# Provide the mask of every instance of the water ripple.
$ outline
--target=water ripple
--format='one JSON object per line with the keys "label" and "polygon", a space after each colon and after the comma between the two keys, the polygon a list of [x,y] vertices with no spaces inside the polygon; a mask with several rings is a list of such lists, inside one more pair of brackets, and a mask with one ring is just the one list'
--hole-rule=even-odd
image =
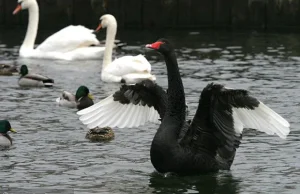
{"label": "water ripple", "polygon": [[[55,80],[55,88],[22,89],[17,86],[17,77],[0,77],[0,103],[1,107],[0,118],[10,119],[13,127],[20,132],[12,135],[14,143],[12,148],[0,152],[0,185],[10,191],[25,189],[29,191],[52,189],[69,192],[74,190],[78,193],[213,193],[217,194],[230,193],[299,193],[300,158],[299,129],[299,93],[300,61],[299,36],[294,34],[267,34],[170,32],[169,37],[176,45],[176,51],[190,111],[190,119],[196,110],[200,92],[209,82],[223,83],[230,87],[248,89],[258,98],[289,120],[291,124],[291,134],[286,140],[253,131],[246,131],[231,171],[222,171],[216,174],[189,177],[163,176],[155,173],[150,161],[149,150],[157,125],[151,123],[139,128],[127,129],[115,129],[115,139],[107,143],[92,143],[85,139],[86,128],[78,121],[76,111],[56,106],[54,100],[64,90],[75,91],[79,85],[87,85],[98,101],[119,88],[119,84],[107,84],[100,81],[101,61],[80,61],[72,62],[24,59],[17,58],[19,45],[23,35],[17,32],[5,31],[0,33],[0,62],[7,63],[27,64],[32,71],[50,76]],[[145,54],[150,61],[159,84],[166,88],[167,84],[165,67],[162,57],[151,51],[144,50],[143,45],[154,41],[156,36],[148,33],[132,32],[128,33],[124,32],[119,39],[128,44],[114,53],[116,57],[128,54]],[[44,32],[43,38],[51,32]]]}

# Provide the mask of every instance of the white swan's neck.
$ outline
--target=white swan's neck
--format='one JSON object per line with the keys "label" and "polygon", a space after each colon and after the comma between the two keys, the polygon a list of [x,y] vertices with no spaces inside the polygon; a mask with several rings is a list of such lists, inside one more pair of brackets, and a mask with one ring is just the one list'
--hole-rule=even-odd
{"label": "white swan's neck", "polygon": [[34,1],[28,9],[29,14],[28,25],[26,35],[22,45],[20,49],[20,52],[22,52],[22,50],[34,49],[34,45],[37,33],[39,20],[39,11],[38,4]]}
{"label": "white swan's neck", "polygon": [[103,59],[102,70],[104,70],[107,66],[109,64],[112,62],[112,55],[114,44],[114,42],[117,30],[117,23],[115,22],[111,22],[113,23],[109,23],[108,27],[107,25],[106,40],[105,49]]}

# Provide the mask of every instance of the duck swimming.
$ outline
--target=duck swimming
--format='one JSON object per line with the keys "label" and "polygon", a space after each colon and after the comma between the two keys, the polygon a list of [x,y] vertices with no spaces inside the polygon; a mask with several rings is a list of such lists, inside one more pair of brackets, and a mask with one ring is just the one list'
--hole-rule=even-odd
{"label": "duck swimming", "polygon": [[60,106],[62,106],[72,108],[76,108],[79,110],[85,109],[86,108],[94,104],[93,100],[93,96],[90,94],[89,89],[85,86],[80,86],[77,90],[75,95],[74,95],[69,92],[65,91],[62,93],[62,97],[57,98],[56,101],[59,105]]}
{"label": "duck swimming", "polygon": [[150,154],[151,161],[155,169],[161,173],[173,172],[181,175],[214,172],[221,170],[229,170],[235,157],[236,151],[240,144],[242,137],[242,133],[245,128],[254,129],[271,135],[276,134],[281,138],[286,138],[290,131],[288,122],[283,118],[256,98],[250,95],[247,90],[235,89],[229,89],[222,85],[211,83],[206,86],[201,93],[198,108],[192,121],[189,125],[186,120],[185,94],[174,49],[170,42],[165,39],[161,39],[154,43],[146,46],[146,47],[157,51],[164,56],[167,68],[168,78],[168,93],[163,92],[160,86],[148,80],[141,83],[130,86],[122,86],[119,91],[96,104],[88,108],[78,112],[81,121],[89,127],[102,126],[110,124],[115,125],[121,128],[128,127],[136,127],[141,125],[148,121],[152,121],[156,122],[159,117],[162,119],[161,123],[154,137],[151,145]]}
{"label": "duck swimming", "polygon": [[[89,89],[85,86],[80,86],[77,90],[75,95],[74,95],[69,92],[65,91],[62,93],[62,97],[57,98],[56,101],[59,105],[60,106],[62,106],[72,108],[76,108],[79,110],[81,110],[91,106],[94,104],[93,100],[93,96],[90,94]],[[102,127],[104,128],[94,127],[96,128],[89,129],[86,135],[86,138],[91,140],[92,141],[108,141],[113,139],[114,138],[114,134],[113,130],[109,127]]]}
{"label": "duck swimming", "polygon": [[91,140],[92,141],[109,141],[113,139],[114,139],[114,133],[112,129],[113,128],[107,127],[102,127],[104,128],[97,127],[96,128],[90,129],[89,130],[86,135],[86,138]]}
{"label": "duck swimming", "polygon": [[14,66],[6,64],[0,64],[0,75],[9,76],[11,76],[18,73],[18,71],[16,67],[17,66]]}
{"label": "duck swimming", "polygon": [[0,120],[0,147],[10,147],[12,144],[12,139],[8,134],[9,131],[12,131],[10,132],[16,133],[16,132],[11,126],[9,121],[5,120]]}
{"label": "duck swimming", "polygon": [[54,83],[54,80],[48,77],[42,75],[36,74],[29,74],[28,68],[26,65],[22,65],[20,69],[20,75],[21,75],[18,82],[19,86],[24,87],[52,87]]}

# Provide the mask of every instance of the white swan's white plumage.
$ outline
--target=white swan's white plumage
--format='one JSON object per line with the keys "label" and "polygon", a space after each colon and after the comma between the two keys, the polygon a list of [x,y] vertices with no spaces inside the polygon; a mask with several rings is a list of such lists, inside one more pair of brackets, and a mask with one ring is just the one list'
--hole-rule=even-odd
{"label": "white swan's white plumage", "polygon": [[98,29],[103,28],[107,28],[105,49],[103,59],[102,70],[101,77],[102,81],[109,82],[119,82],[123,81],[129,84],[137,83],[141,80],[148,79],[155,81],[156,77],[151,74],[151,65],[143,55],[131,56],[124,56],[119,58],[112,61],[112,52],[114,47],[114,43],[117,30],[117,22],[114,16],[109,14],[105,14],[100,18],[101,22]]}
{"label": "white swan's white plumage", "polygon": [[78,115],[81,115],[79,120],[89,128],[89,129],[97,127],[115,127],[122,128],[129,127],[127,128],[133,127],[137,127],[143,125],[147,122],[159,123],[159,115],[157,111],[153,107],[145,106],[138,104],[137,105],[131,104],[122,104],[119,102],[114,100],[112,95],[94,105],[90,107],[77,112]]}
{"label": "white swan's white plumage", "polygon": [[67,27],[66,27],[54,34],[49,37],[41,44],[36,48],[40,51],[47,52],[68,52],[78,48],[85,47],[92,45],[96,45],[100,44],[96,37],[94,33],[93,35],[93,30],[88,29],[85,27],[80,25],[76,26],[71,25]]}
{"label": "white swan's white plumage", "polygon": [[89,47],[92,45],[98,45],[100,44],[92,30],[86,28],[82,26],[73,26],[73,25],[66,27],[54,34],[49,37],[34,50],[34,44],[36,37],[38,28],[39,16],[39,9],[36,0],[18,0],[19,6],[15,9],[14,14],[18,13],[22,9],[28,9],[29,15],[29,21],[27,30],[25,38],[19,52],[20,57],[35,58],[56,59],[65,60],[69,60],[92,59],[97,59],[102,58],[105,47]]}
{"label": "white swan's white plumage", "polygon": [[257,106],[254,110],[242,108],[233,108],[233,116],[235,132],[239,134],[241,134],[243,130],[243,129],[248,128],[255,129],[270,135],[276,134],[281,138],[285,139],[289,133],[290,131],[290,125],[288,121],[287,121],[271,109],[265,105],[261,102],[260,102],[258,108]]}
{"label": "white swan's white plumage", "polygon": [[123,78],[125,82],[130,84],[140,82],[138,81],[146,79],[155,80],[155,78],[151,73],[151,66],[150,64],[143,55],[138,55],[136,56],[126,56],[116,59],[105,68],[103,69],[101,74],[102,76],[102,81],[109,82],[120,82]]}
{"label": "white swan's white plumage", "polygon": [[115,60],[111,63],[105,68],[105,72],[110,73],[108,74],[113,74],[117,76],[122,76],[127,74],[143,72],[141,73],[151,73],[151,65],[143,55],[138,55],[136,56],[126,56],[119,58]]}

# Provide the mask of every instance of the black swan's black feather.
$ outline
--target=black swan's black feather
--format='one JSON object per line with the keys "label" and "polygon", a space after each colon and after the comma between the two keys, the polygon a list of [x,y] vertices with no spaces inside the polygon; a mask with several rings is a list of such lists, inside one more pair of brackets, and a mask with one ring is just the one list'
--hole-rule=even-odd
{"label": "black swan's black feather", "polygon": [[152,81],[150,80],[144,80],[134,85],[122,85],[119,91],[115,92],[113,96],[114,100],[119,102],[123,104],[130,104],[128,103],[135,104],[135,105],[140,104],[144,106],[146,105],[150,107],[154,107],[158,112],[160,116],[160,118],[163,118],[166,110],[167,99],[167,95],[163,88],[158,85]]}

